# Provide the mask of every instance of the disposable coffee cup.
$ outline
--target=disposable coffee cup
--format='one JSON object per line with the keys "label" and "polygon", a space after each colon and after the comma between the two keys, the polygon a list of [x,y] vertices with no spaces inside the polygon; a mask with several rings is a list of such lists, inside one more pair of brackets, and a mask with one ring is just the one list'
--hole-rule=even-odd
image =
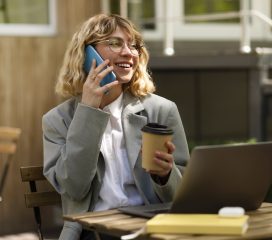
{"label": "disposable coffee cup", "polygon": [[142,167],[148,171],[151,170],[161,170],[161,168],[154,162],[155,152],[155,151],[168,152],[168,150],[165,145],[167,141],[172,139],[173,131],[173,130],[164,125],[162,125],[155,123],[149,123],[143,127],[142,130]]}

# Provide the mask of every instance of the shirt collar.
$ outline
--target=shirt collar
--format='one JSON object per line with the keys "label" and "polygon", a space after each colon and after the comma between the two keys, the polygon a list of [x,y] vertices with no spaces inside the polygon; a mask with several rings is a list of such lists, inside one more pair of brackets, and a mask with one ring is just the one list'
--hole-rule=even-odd
{"label": "shirt collar", "polygon": [[121,118],[121,116],[123,105],[123,93],[121,93],[119,97],[111,103],[104,107],[103,110],[110,113],[113,116],[117,119]]}

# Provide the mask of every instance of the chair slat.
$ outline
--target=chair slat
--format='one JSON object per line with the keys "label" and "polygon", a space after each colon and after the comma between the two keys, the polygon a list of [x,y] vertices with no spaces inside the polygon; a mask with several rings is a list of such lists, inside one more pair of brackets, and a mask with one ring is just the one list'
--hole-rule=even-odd
{"label": "chair slat", "polygon": [[44,175],[43,174],[43,167],[41,166],[30,166],[28,167],[21,167],[20,169],[22,181],[26,182],[27,181],[33,181],[44,180],[46,179]]}
{"label": "chair slat", "polygon": [[29,182],[30,192],[24,193],[25,199],[25,204],[27,208],[33,208],[34,215],[37,226],[37,231],[39,239],[43,240],[42,222],[42,218],[41,214],[40,207],[47,206],[57,205],[61,205],[61,198],[60,194],[56,191],[43,174],[43,166],[25,166],[20,168],[21,178],[23,182]]}
{"label": "chair slat", "polygon": [[8,140],[13,141],[19,139],[19,138],[21,134],[21,130],[20,128],[6,127],[0,127],[0,139]]}
{"label": "chair slat", "polygon": [[16,151],[16,147],[17,147],[16,143],[10,142],[0,142],[0,153],[7,154],[14,154]]}
{"label": "chair slat", "polygon": [[55,191],[49,191],[47,192],[40,192],[26,193],[25,195],[25,199],[26,207],[30,208],[44,206],[55,205],[61,202],[61,198],[59,194]]}

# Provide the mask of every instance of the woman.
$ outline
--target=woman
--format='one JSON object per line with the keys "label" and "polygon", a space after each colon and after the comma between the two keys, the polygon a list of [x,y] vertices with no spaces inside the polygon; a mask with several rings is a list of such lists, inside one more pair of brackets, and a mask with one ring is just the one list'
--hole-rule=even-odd
{"label": "woman", "polygon": [[[171,201],[181,176],[177,166],[185,162],[189,157],[186,139],[182,123],[176,105],[172,102],[154,94],[155,87],[147,71],[147,65],[149,57],[141,36],[130,21],[117,15],[111,15],[99,14],[86,21],[74,35],[67,49],[64,61],[55,90],[63,96],[70,98],[44,115],[43,119],[44,161],[44,174],[54,187],[61,194],[63,214],[69,214],[90,211],[98,211],[130,205],[137,205]],[[141,127],[150,122],[154,122],[168,126],[174,130],[173,140],[165,143],[169,153],[157,152],[154,160],[161,170],[146,172],[141,166]],[[92,45],[105,61],[98,66],[94,60],[89,72],[85,73],[83,69],[84,59],[84,50],[87,45]],[[81,233],[82,229],[77,223],[65,222],[60,239],[83,239],[86,233]],[[111,70],[116,74],[116,80],[103,86],[99,86],[101,81]]]}

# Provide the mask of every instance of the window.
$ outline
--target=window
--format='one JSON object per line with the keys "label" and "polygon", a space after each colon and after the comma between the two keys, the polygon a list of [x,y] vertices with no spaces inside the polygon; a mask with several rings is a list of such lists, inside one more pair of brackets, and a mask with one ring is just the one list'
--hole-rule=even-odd
{"label": "window", "polygon": [[[203,1],[195,0],[184,0],[184,5],[181,11],[183,10],[185,16],[196,15],[209,14],[213,14],[229,12],[238,12],[240,9],[240,1],[234,0],[201,0]],[[236,23],[239,21],[236,17],[232,19],[228,19],[216,20],[212,21],[210,20],[198,21],[198,23],[204,22],[205,23],[211,22],[220,23]],[[185,19],[185,23],[190,23],[190,21],[189,21]],[[192,23],[197,23],[195,22],[191,22]]]}
{"label": "window", "polygon": [[[239,17],[237,16],[239,11],[243,9],[244,4],[248,4],[248,10],[252,10],[257,11],[271,18],[271,0],[197,0],[102,0],[105,6],[107,2],[108,9],[104,8],[105,12],[110,11],[117,13],[120,13],[120,4],[125,2],[127,5],[127,16],[141,27],[145,39],[151,40],[162,39],[164,36],[166,18],[170,22],[173,29],[173,34],[175,39],[186,40],[211,40],[238,40],[241,36],[241,22]],[[249,22],[251,39],[262,40],[266,40],[271,39],[271,27],[257,16],[253,14],[250,18]],[[221,14],[226,13],[233,16],[233,18],[212,20],[192,20],[189,16],[196,16],[210,14]],[[171,14],[167,16],[166,12],[168,8],[171,8]]]}
{"label": "window", "polygon": [[[154,18],[155,14],[155,6],[154,2],[157,0],[126,0],[125,2],[127,9],[127,13],[126,15],[136,24],[141,28],[143,29],[147,29],[154,30],[155,28]],[[120,11],[121,6],[120,5],[122,4],[120,0],[110,0],[109,5],[109,12],[113,13],[120,14],[121,10]]]}
{"label": "window", "polygon": [[56,33],[56,0],[0,0],[0,35],[14,35],[35,36],[42,35],[46,36],[48,35],[52,35]]}
{"label": "window", "polygon": [[[269,8],[270,10],[270,0],[264,0],[260,1],[256,0],[206,0],[177,0],[180,4],[180,14],[183,19],[174,23],[174,28],[180,29],[175,36],[178,39],[194,39],[207,40],[211,39],[218,40],[238,40],[241,36],[241,22],[239,17],[235,17],[228,19],[215,20],[193,21],[187,20],[189,15],[210,14],[215,14],[226,13],[233,16],[244,9],[243,8],[242,4],[248,4],[248,11],[253,10],[258,11],[267,16],[270,17]],[[264,22],[254,15],[249,18],[249,26],[251,39],[266,40],[270,38],[271,36],[268,24]],[[195,4],[192,6],[192,1]]]}
{"label": "window", "polygon": [[[160,34],[162,31],[162,25],[156,22],[156,18],[161,18],[163,13],[162,5],[157,3],[158,0],[102,0],[102,11],[108,13],[110,12],[127,16],[127,17],[133,21],[133,23],[137,25],[140,30],[141,28],[144,32],[144,35],[148,35],[155,36],[155,38],[160,38]],[[125,3],[126,13],[122,13],[121,8]]]}

